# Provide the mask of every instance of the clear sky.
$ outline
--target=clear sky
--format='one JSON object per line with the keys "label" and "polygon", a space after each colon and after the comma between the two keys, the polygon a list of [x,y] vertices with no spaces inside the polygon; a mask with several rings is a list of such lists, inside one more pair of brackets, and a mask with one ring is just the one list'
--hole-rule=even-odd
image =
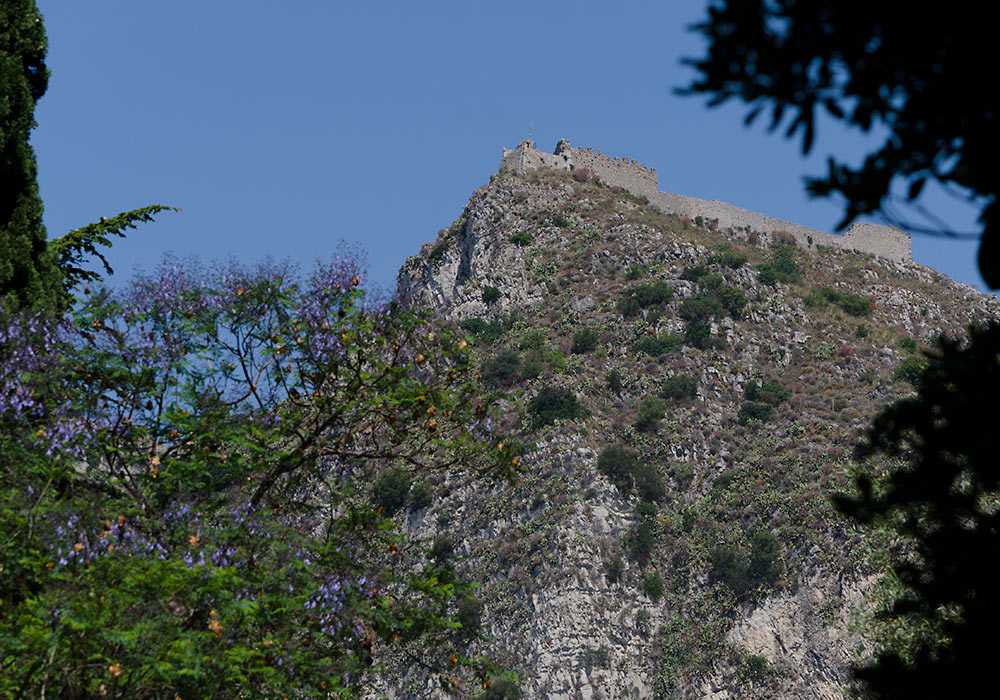
{"label": "clear sky", "polygon": [[[672,91],[694,76],[679,60],[702,53],[701,39],[686,28],[705,14],[705,1],[637,2],[400,2],[171,0],[167,2],[39,0],[49,34],[51,83],[35,114],[39,125],[33,136],[50,237],[106,216],[156,202],[181,207],[116,244],[109,258],[122,281],[135,266],[153,266],[165,252],[211,260],[232,254],[248,263],[269,254],[309,264],[334,252],[340,238],[366,248],[373,282],[389,288],[401,263],[455,219],[473,191],[498,170],[502,146],[512,148],[533,129],[538,147],[551,151],[559,137],[616,156],[633,158],[658,169],[661,190],[727,202],[830,232],[841,216],[837,204],[805,197],[802,176],[822,174],[828,154],[856,162],[873,142],[835,125],[823,125],[810,158],[802,159],[798,144],[766,132],[763,123],[744,128],[742,105],[709,110],[702,98],[678,98]],[[964,283],[979,284],[974,242],[958,243],[915,235],[914,259]],[[975,210],[931,192],[929,205],[957,230],[976,230]]]}

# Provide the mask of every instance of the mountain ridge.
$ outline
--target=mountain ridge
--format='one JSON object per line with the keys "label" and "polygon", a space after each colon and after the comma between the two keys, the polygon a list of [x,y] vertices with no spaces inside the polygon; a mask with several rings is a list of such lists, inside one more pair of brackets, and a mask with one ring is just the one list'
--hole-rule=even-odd
{"label": "mountain ridge", "polygon": [[[852,658],[867,647],[847,629],[859,603],[877,590],[879,538],[838,516],[828,495],[849,489],[854,469],[890,469],[893,464],[855,464],[851,448],[879,409],[909,390],[899,368],[916,363],[938,334],[960,336],[965,324],[998,315],[997,301],[915,263],[838,249],[803,251],[782,230],[723,229],[655,209],[642,197],[582,170],[507,169],[475,192],[459,219],[402,266],[396,295],[400,303],[427,306],[466,330],[482,364],[483,381],[511,389],[517,398],[504,407],[505,425],[535,448],[525,457],[526,474],[513,486],[468,484],[450,477],[431,484],[432,504],[406,515],[405,527],[428,542],[447,536],[482,585],[483,628],[492,639],[482,649],[506,658],[522,677],[522,692],[529,698],[747,697],[840,698]],[[540,425],[540,397],[564,389],[584,411]],[[637,456],[634,474],[607,469],[605,455],[618,446]],[[759,548],[782,573],[744,583]],[[430,688],[407,688],[404,674],[386,686],[399,697],[428,697]],[[695,389],[678,391],[686,376]]]}

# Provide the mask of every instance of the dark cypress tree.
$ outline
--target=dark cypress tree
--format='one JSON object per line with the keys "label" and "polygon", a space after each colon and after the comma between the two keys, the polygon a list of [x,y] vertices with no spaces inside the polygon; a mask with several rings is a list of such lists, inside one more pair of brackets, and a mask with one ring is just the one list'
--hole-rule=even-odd
{"label": "dark cypress tree", "polygon": [[47,244],[42,218],[43,207],[38,190],[35,154],[29,142],[30,132],[35,125],[34,110],[36,103],[46,91],[49,73],[45,63],[47,40],[41,16],[33,0],[1,0],[0,5],[0,299],[11,296],[19,305],[37,308],[58,308],[62,299],[62,277]]}

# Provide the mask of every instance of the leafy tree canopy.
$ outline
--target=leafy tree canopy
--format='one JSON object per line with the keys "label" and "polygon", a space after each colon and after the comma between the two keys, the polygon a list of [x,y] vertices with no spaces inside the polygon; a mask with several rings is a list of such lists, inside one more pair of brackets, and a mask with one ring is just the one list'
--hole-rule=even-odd
{"label": "leafy tree canopy", "polygon": [[905,200],[914,205],[927,180],[936,182],[981,206],[982,238],[979,261],[984,280],[993,288],[1000,287],[1000,213],[997,202],[1000,178],[997,168],[997,99],[994,91],[983,88],[980,75],[994,32],[985,15],[986,7],[968,3],[940,12],[914,12],[912,5],[898,2],[869,3],[852,0],[722,0],[709,7],[708,18],[694,27],[709,41],[707,55],[687,61],[699,74],[681,93],[710,95],[710,106],[736,98],[750,105],[747,124],[769,111],[771,130],[784,126],[786,137],[800,136],[804,153],[812,148],[821,113],[867,132],[875,127],[886,132],[885,142],[856,168],[830,159],[826,176],[808,180],[808,191],[817,196],[841,195],[846,212],[838,227],[845,227],[859,215],[880,211],[891,221],[910,231],[957,236],[929,215],[932,227],[902,220],[893,214],[892,185],[900,181],[909,186]]}

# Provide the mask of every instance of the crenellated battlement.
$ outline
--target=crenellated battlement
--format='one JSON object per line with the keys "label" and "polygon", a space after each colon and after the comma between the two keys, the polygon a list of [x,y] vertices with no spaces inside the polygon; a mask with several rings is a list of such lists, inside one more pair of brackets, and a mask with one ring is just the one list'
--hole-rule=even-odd
{"label": "crenellated battlement", "polygon": [[633,194],[645,196],[652,204],[663,211],[691,219],[717,220],[721,229],[747,229],[763,233],[785,232],[794,237],[800,247],[806,250],[813,250],[822,245],[872,254],[894,261],[912,262],[910,235],[896,228],[867,223],[855,223],[842,235],[832,234],[778,219],[716,200],[711,201],[659,191],[657,170],[631,159],[606,156],[599,150],[570,147],[569,140],[561,139],[552,154],[539,151],[531,140],[522,141],[514,150],[503,148],[501,169],[519,172],[546,167],[570,171],[586,168],[607,184],[621,187]]}

